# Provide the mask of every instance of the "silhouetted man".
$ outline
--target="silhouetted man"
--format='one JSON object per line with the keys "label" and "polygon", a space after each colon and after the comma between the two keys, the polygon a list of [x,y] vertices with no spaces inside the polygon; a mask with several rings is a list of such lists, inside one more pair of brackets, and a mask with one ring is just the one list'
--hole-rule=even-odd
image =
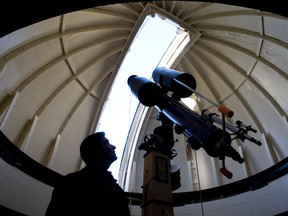
{"label": "silhouetted man", "polygon": [[57,183],[53,191],[51,199],[46,212],[46,216],[67,215],[79,215],[83,216],[92,215],[98,215],[113,216],[117,215],[126,216],[130,215],[128,201],[126,194],[118,184],[109,171],[107,171],[110,166],[117,158],[115,151],[115,146],[109,143],[109,141],[105,136],[105,132],[97,132],[97,133],[90,135],[83,140],[80,147],[80,154],[86,165],[84,168],[79,171],[68,174],[62,178],[62,180]]}

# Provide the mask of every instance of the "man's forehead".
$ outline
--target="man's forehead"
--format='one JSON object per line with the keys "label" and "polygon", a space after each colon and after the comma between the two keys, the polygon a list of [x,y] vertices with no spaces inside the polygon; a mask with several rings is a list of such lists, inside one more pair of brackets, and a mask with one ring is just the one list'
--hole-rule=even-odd
{"label": "man's forehead", "polygon": [[103,137],[101,137],[100,141],[101,139],[101,143],[105,144],[110,142],[109,141],[105,136]]}

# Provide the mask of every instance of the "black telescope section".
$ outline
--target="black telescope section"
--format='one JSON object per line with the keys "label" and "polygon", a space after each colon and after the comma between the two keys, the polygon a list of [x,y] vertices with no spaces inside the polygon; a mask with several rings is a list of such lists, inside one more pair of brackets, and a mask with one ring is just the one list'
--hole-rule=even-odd
{"label": "black telescope section", "polygon": [[195,144],[201,147],[212,157],[221,157],[225,156],[230,157],[234,160],[240,163],[243,161],[236,151],[231,151],[234,149],[230,146],[231,144],[231,138],[228,132],[222,130],[214,125],[206,118],[200,115],[181,105],[177,100],[173,98],[168,96],[162,92],[160,86],[153,82],[145,78],[133,75],[128,78],[128,84],[130,87],[132,92],[139,100],[143,105],[148,106],[154,106],[177,126],[182,128],[185,135],[191,139],[195,143],[190,143],[191,145]]}
{"label": "black telescope section", "polygon": [[178,126],[183,128],[184,134],[195,142],[204,149],[209,156],[214,157],[218,157],[227,156],[240,163],[243,162],[240,156],[236,151],[232,151],[231,140],[230,134],[228,132],[221,129],[210,123],[207,119],[193,111],[190,110],[183,106],[175,100],[163,94],[163,100],[160,104],[156,104],[162,113]]}
{"label": "black telescope section", "polygon": [[172,91],[179,99],[181,98],[185,98],[191,96],[193,92],[182,85],[181,85],[174,80],[175,79],[179,81],[190,88],[194,90],[196,89],[196,81],[194,77],[190,74],[181,72],[175,70],[169,69],[162,67],[158,67],[153,71],[152,76],[153,80],[162,87],[163,91],[167,91],[165,92]]}
{"label": "black telescope section", "polygon": [[139,77],[136,75],[131,75],[128,79],[128,84],[132,92],[138,99],[143,105],[150,107],[154,106],[158,103],[160,102],[162,93],[161,89],[157,84],[152,82],[148,79],[143,77]]}

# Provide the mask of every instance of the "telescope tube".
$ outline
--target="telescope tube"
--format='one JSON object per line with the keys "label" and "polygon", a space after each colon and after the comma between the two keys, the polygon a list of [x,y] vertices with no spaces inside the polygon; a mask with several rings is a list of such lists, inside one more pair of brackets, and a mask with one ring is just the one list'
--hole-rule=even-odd
{"label": "telescope tube", "polygon": [[[224,131],[212,124],[205,118],[195,112],[190,110],[183,106],[178,102],[174,99],[161,92],[161,88],[156,84],[145,78],[133,75],[128,78],[128,84],[130,87],[132,92],[144,106],[154,106],[174,123],[184,129],[184,134],[189,137],[193,137],[200,143],[202,148],[204,148],[208,155],[214,157],[227,156],[232,158],[240,163],[242,160],[237,152],[230,151],[232,149],[231,144],[231,140],[230,136],[228,132]],[[224,141],[223,138],[223,133],[224,135]],[[225,143],[225,146],[222,144]],[[225,151],[228,149],[229,151]]]}
{"label": "telescope tube", "polygon": [[163,91],[172,91],[176,97],[177,96],[180,100],[180,98],[185,98],[190,96],[194,93],[182,85],[179,85],[178,81],[189,87],[190,89],[195,90],[196,88],[196,81],[194,77],[190,74],[181,72],[174,70],[162,67],[158,67],[152,72],[152,77],[155,83],[159,84],[162,88]]}

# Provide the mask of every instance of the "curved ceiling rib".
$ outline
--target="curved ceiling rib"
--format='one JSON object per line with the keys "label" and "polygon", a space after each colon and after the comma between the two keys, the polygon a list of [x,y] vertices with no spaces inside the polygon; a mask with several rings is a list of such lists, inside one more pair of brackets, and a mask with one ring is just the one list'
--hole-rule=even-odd
{"label": "curved ceiling rib", "polygon": [[[57,137],[55,138],[55,142],[52,142],[50,145],[49,151],[45,160],[45,162],[44,164],[49,167],[50,167],[53,162],[54,157],[53,156],[57,150],[57,147],[55,148],[58,138],[56,138],[60,135],[61,137],[61,135],[69,121],[78,109],[83,103],[84,101],[99,83],[107,76],[112,72],[113,68],[108,68],[106,72],[102,74],[104,75],[103,76],[99,78],[99,80],[94,83],[81,97],[75,106],[74,106],[69,114],[59,129],[58,134],[57,132]],[[82,161],[80,161],[79,166],[80,169],[81,167]]]}
{"label": "curved ceiling rib", "polygon": [[[280,115],[285,116],[287,117],[284,111],[281,107],[276,101],[269,93],[269,92],[258,83],[242,69],[220,53],[200,43],[199,43],[195,46],[199,46],[201,48],[199,49],[205,50],[208,52],[212,54],[219,59],[224,62],[228,65],[234,70],[236,71],[244,78],[242,82],[236,88],[233,88],[231,85],[231,92],[237,91],[237,90],[246,80],[248,81],[266,97],[267,97],[267,99],[275,108]],[[255,121],[256,124],[260,131],[263,131],[263,127],[259,124],[259,121]],[[254,113],[250,116],[255,116],[255,113],[252,110],[253,109],[249,109],[248,113]],[[244,100],[240,100],[240,101],[244,104]],[[226,82],[225,82],[226,84],[228,83]]]}
{"label": "curved ceiling rib", "polygon": [[250,9],[252,10],[247,10],[233,11],[218,13],[213,13],[209,15],[206,15],[195,18],[191,18],[191,21],[187,21],[185,22],[189,24],[187,25],[195,25],[198,23],[211,20],[212,19],[214,19],[226,17],[237,17],[238,18],[242,16],[249,16],[260,17],[262,16],[275,18],[284,19],[288,19],[284,17],[279,15],[266,12],[254,11],[256,10]]}
{"label": "curved ceiling rib", "polygon": [[[93,66],[103,59],[107,58],[122,51],[122,47],[118,47],[120,48],[115,48],[114,50],[110,50],[106,53],[101,54],[101,55],[93,60],[94,61],[87,64],[82,68],[74,75],[72,76],[67,80],[65,80],[63,84],[59,86],[39,108],[36,112],[33,118],[33,120],[36,116],[39,117],[40,117],[41,114],[53,99],[59,95],[59,93],[73,81],[75,81],[81,74],[85,72]],[[49,69],[53,65],[56,63],[53,61],[47,64],[50,66],[45,68],[45,69]],[[34,73],[33,75],[28,78],[31,78],[32,76],[32,82],[35,78]],[[31,82],[26,81],[23,84],[27,85]],[[46,70],[39,70],[41,73],[45,71]],[[96,86],[97,86],[98,83],[97,82],[93,84]],[[54,61],[58,62],[58,58]],[[17,146],[21,146],[18,142]],[[64,57],[60,59],[67,59],[65,58]],[[87,88],[84,89],[86,89],[85,91],[87,92]],[[37,75],[40,75],[38,72]],[[89,93],[92,91],[88,91]],[[25,131],[26,131],[25,127],[24,130]],[[24,88],[20,89],[23,90],[23,89]]]}
{"label": "curved ceiling rib", "polygon": [[[269,61],[258,56],[254,53],[248,50],[233,44],[223,41],[218,38],[206,37],[201,37],[200,41],[201,40],[209,41],[215,43],[223,45],[230,48],[238,51],[260,62],[268,67],[272,68],[272,69],[285,79],[286,79],[287,75],[285,72],[273,64],[272,65]],[[238,68],[239,69],[235,71],[237,71],[244,77],[252,83],[260,92],[264,94],[267,98],[273,105],[280,115],[284,116],[288,117],[287,116],[284,111],[281,107],[269,93],[262,87],[252,78],[243,71]],[[221,54],[219,53],[214,56],[220,59]],[[212,51],[210,48],[209,52],[213,52],[216,54],[216,51]],[[200,42],[199,44],[196,44],[201,46]],[[226,58],[226,60],[224,62],[228,60]],[[221,58],[224,59],[224,57]],[[207,49],[209,48],[204,48]]]}
{"label": "curved ceiling rib", "polygon": [[[16,91],[20,92],[32,82],[39,76],[43,73],[50,69],[57,64],[62,61],[66,60],[70,57],[81,52],[86,50],[94,46],[100,45],[114,41],[127,39],[127,35],[123,35],[122,37],[117,36],[117,37],[106,38],[102,40],[96,42],[92,44],[87,45],[74,50],[53,60],[49,62],[45,65],[35,72],[20,84],[12,93],[12,96]],[[116,49],[103,54],[96,59],[94,61],[87,65],[79,71],[77,73],[73,72],[74,76],[70,77],[69,80],[65,81],[65,85],[69,84],[72,81],[76,79],[93,65],[97,63],[102,60],[102,59],[121,51],[121,46],[120,48],[116,48]],[[65,87],[63,87],[58,88],[61,89]],[[59,92],[61,90],[55,90]]]}
{"label": "curved ceiling rib", "polygon": [[[191,17],[196,14],[200,11],[200,13],[202,9],[203,10],[212,5],[214,4],[211,3],[204,3],[200,5],[200,6],[193,8],[187,12],[186,11],[186,16],[185,13],[182,17],[181,14],[177,13],[177,15],[175,15],[185,22]],[[183,12],[182,10],[181,12]],[[187,6],[188,8],[188,5]],[[180,13],[180,10],[179,11]]]}
{"label": "curved ceiling rib", "polygon": [[95,8],[92,8],[83,10],[85,12],[91,12],[99,14],[107,15],[113,17],[113,19],[118,18],[129,22],[134,24],[137,20],[137,16],[134,17],[130,16],[117,12],[107,10],[103,9]]}
{"label": "curved ceiling rib", "polygon": [[[5,66],[5,65],[9,63],[9,61],[13,59],[17,56],[32,48],[44,43],[57,39],[64,38],[62,37],[73,35],[80,33],[81,33],[105,30],[114,30],[112,31],[119,30],[119,31],[124,30],[131,31],[131,30],[133,26],[129,25],[117,24],[106,24],[104,25],[88,26],[71,29],[65,30],[64,32],[56,33],[50,35],[44,36],[40,38],[23,45],[10,52],[6,55],[3,56],[0,60],[0,74]],[[78,52],[82,50],[83,49],[87,49],[84,47],[80,47]]]}
{"label": "curved ceiling rib", "polygon": [[268,41],[277,45],[281,47],[286,49],[288,48],[288,44],[280,40],[274,38],[270,36],[261,34],[258,32],[252,31],[247,29],[243,29],[229,26],[209,25],[197,25],[196,29],[204,35],[205,35],[205,32],[209,32],[208,33],[213,31],[224,32],[231,32],[240,34],[245,35],[251,36],[257,38]]}
{"label": "curved ceiling rib", "polygon": [[[134,14],[137,16],[135,17],[139,17],[141,14],[142,13],[133,7],[127,4],[124,4],[123,7],[124,7]],[[144,9],[144,6],[142,6],[142,9]]]}

